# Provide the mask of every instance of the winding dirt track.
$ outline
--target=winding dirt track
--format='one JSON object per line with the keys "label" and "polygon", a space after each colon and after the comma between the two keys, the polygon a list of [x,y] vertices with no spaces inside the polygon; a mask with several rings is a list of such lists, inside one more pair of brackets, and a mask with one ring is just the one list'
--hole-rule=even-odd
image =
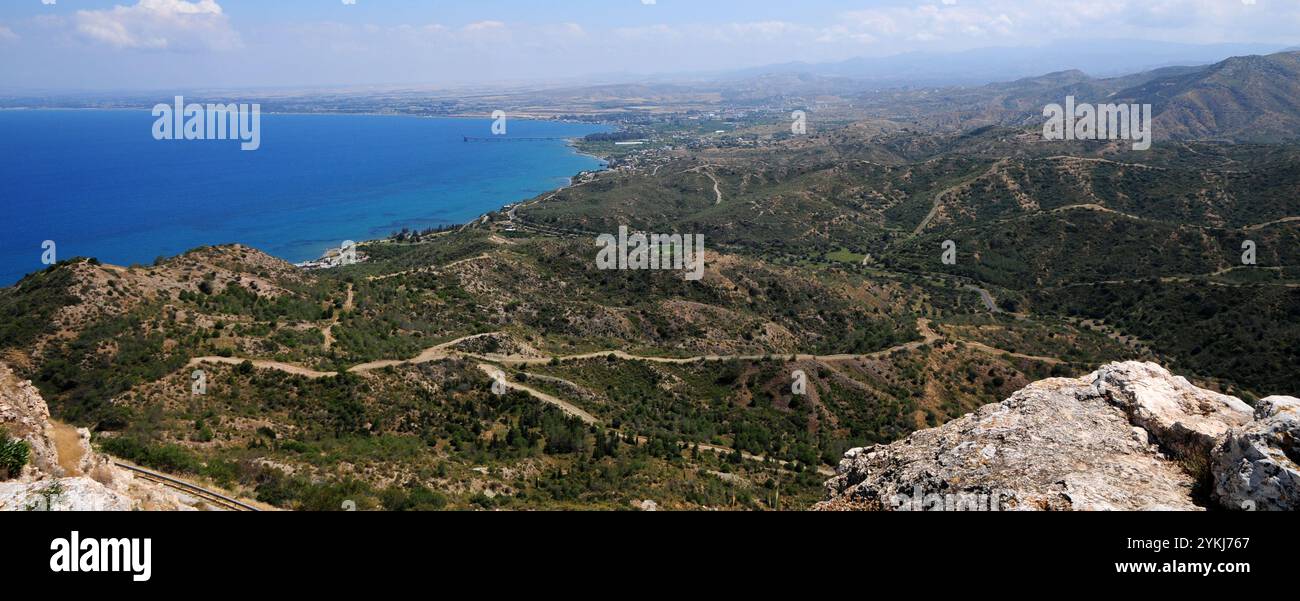
{"label": "winding dirt track", "polygon": [[[918,318],[917,327],[924,339],[865,354],[844,354],[824,355],[775,353],[743,355],[705,355],[689,357],[664,357],[635,355],[622,351],[614,350],[562,356],[528,357],[513,355],[485,355],[453,350],[455,346],[468,341],[501,334],[495,331],[462,337],[427,349],[414,358],[381,360],[358,365],[348,369],[348,373],[363,373],[393,367],[422,364],[453,358],[475,359],[486,363],[507,366],[532,366],[549,364],[553,361],[569,361],[606,358],[674,365],[682,365],[700,362],[783,360],[793,356],[796,360],[830,363],[875,359],[898,352],[911,351],[936,342],[943,338],[930,327],[930,320]],[[268,360],[252,360],[230,357],[209,356],[196,358],[189,362],[190,368],[206,363],[237,365],[250,361],[256,368],[274,370],[310,378],[335,377],[337,372],[322,372],[298,365]],[[975,342],[963,341],[969,346],[994,354],[1002,354],[1052,363],[1063,363],[1059,359],[1012,353]],[[532,390],[520,385],[519,390]]]}
{"label": "winding dirt track", "polygon": [[302,376],[313,379],[337,376],[335,372],[322,372],[301,366],[282,362],[263,360],[250,360],[232,357],[209,356],[192,359],[187,366],[191,368],[200,366],[204,364],[214,364],[239,365],[248,360],[255,368],[274,370],[289,374]]}
{"label": "winding dirt track", "polygon": [[449,350],[452,347],[468,341],[495,335],[498,333],[492,332],[462,337],[427,349],[414,358],[407,360],[381,360],[358,365],[349,369],[349,373],[362,373],[390,367],[428,363],[442,360],[456,356],[472,356],[472,355]]}
{"label": "winding dirt track", "polygon": [[[537,399],[557,407],[565,413],[580,420],[589,425],[601,425],[600,420],[579,408],[567,402],[548,394],[518,383],[512,382],[505,379],[505,375],[498,367],[488,364],[479,364],[479,368],[495,380],[499,378],[507,389],[525,392]],[[703,451],[721,454],[730,454],[736,451],[732,448],[695,442],[693,446]],[[743,459],[759,462],[768,462],[768,457],[741,452]],[[827,476],[834,476],[836,471],[826,466],[818,466],[817,471],[821,474]],[[790,462],[779,460],[772,460],[784,468],[790,468]],[[636,437],[639,443],[649,442],[645,437]],[[619,433],[625,439],[630,437]]]}
{"label": "winding dirt track", "polygon": [[[917,321],[918,329],[924,340],[910,342],[886,349],[864,354],[845,354],[823,355],[773,353],[742,355],[704,355],[688,357],[665,357],[636,355],[618,350],[597,351],[588,353],[562,356],[528,357],[513,355],[483,355],[452,352],[448,354],[470,357],[498,364],[512,366],[527,366],[544,365],[556,360],[567,361],[610,358],[611,357],[627,361],[641,361],[661,364],[682,365],[700,362],[759,361],[772,359],[783,360],[793,356],[798,361],[814,361],[831,363],[879,358],[897,352],[914,350],[937,341],[942,337],[931,329],[929,320],[922,318]],[[454,345],[457,341],[442,346]]]}
{"label": "winding dirt track", "polygon": [[381,281],[401,276],[417,273],[432,273],[437,272],[470,262],[491,258],[486,254],[476,256],[459,260],[443,265],[435,267],[426,267],[381,275],[367,277],[368,281]]}
{"label": "winding dirt track", "polygon": [[[1300,221],[1300,216],[1290,216],[1261,223],[1236,227],[1175,223],[1138,215],[1121,211],[1095,203],[1078,204],[1062,206],[1046,211],[1050,213],[1059,213],[1082,210],[1094,211],[1116,215],[1133,220],[1179,227],[1209,230],[1244,231],[1256,231],[1279,225]],[[1032,213],[1026,216],[1037,215]]]}
{"label": "winding dirt track", "polygon": [[1300,221],[1300,216],[1292,216],[1259,224],[1250,225],[1243,228],[1242,229],[1249,231],[1253,231],[1263,229],[1275,225],[1293,222]]}
{"label": "winding dirt track", "polygon": [[[702,362],[755,361],[788,358],[792,355],[777,353],[742,355],[705,355],[689,357],[665,357],[634,355],[623,351],[613,350],[561,356],[527,357],[516,355],[485,355],[452,350],[455,346],[471,340],[498,335],[500,332],[489,332],[462,337],[427,349],[414,358],[382,360],[361,364],[348,369],[348,373],[363,373],[391,367],[422,364],[453,358],[471,358],[486,362],[510,366],[531,365],[543,365],[556,361],[570,361],[613,357],[621,360],[680,365]],[[917,327],[924,339],[865,354],[845,354],[825,355],[793,354],[798,361],[839,362],[879,358],[896,352],[914,350],[942,338],[931,329],[929,319],[918,319]],[[334,377],[337,372],[321,372],[303,366],[268,360],[250,360],[232,357],[209,356],[192,359],[189,363],[190,368],[206,363],[237,365],[249,360],[256,368],[275,370],[311,378]]]}
{"label": "winding dirt track", "polygon": [[721,205],[724,199],[723,194],[720,188],[720,183],[716,176],[710,170],[718,165],[707,164],[683,171],[682,173],[697,173],[707,176],[712,182],[716,198],[715,205]]}
{"label": "winding dirt track", "polygon": [[600,420],[574,405],[548,394],[524,385],[506,380],[504,373],[498,367],[487,364],[479,364],[479,369],[495,380],[499,378],[506,388],[527,393],[535,398],[558,408],[565,413],[580,420],[589,425],[600,425]]}
{"label": "winding dirt track", "polygon": [[703,174],[707,176],[713,183],[713,187],[716,198],[715,205],[721,205],[723,202],[723,195],[720,189],[720,183],[716,177],[709,171],[704,171]]}
{"label": "winding dirt track", "polygon": [[[348,373],[363,373],[391,367],[427,363],[452,358],[472,358],[483,362],[478,365],[479,369],[496,380],[498,375],[506,388],[526,393],[538,400],[551,405],[589,425],[600,425],[599,419],[573,404],[523,384],[508,381],[498,366],[539,365],[549,363],[553,360],[575,360],[612,357],[632,361],[644,361],[663,364],[682,364],[739,360],[757,361],[772,358],[781,359],[791,356],[783,354],[734,355],[710,355],[682,358],[643,356],[634,355],[621,351],[606,351],[558,357],[532,357],[481,355],[451,350],[463,342],[500,334],[495,331],[462,337],[427,349],[415,358],[403,360],[381,360],[355,366],[349,369]],[[924,339],[867,354],[811,355],[805,354],[795,355],[796,359],[829,363],[879,358],[896,352],[914,350],[942,338],[932,330],[927,319],[918,319],[917,326]],[[249,360],[255,368],[275,370],[314,379],[337,376],[336,372],[323,372],[300,366],[281,362],[261,360]],[[246,359],[230,357],[200,357],[189,361],[189,367],[211,364],[241,365]],[[697,444],[701,450],[726,454],[733,453],[733,449],[713,445]],[[744,459],[766,462],[768,457],[742,453]],[[832,469],[820,465],[817,470],[824,475],[835,475]],[[774,460],[778,464],[788,468],[788,462]]]}
{"label": "winding dirt track", "polygon": [[327,352],[331,349],[335,341],[333,334],[333,329],[338,322],[342,313],[347,313],[353,311],[354,301],[354,287],[350,282],[347,287],[346,299],[341,311],[335,312],[328,326],[321,330],[324,337],[323,349]]}
{"label": "winding dirt track", "polygon": [[1007,159],[1002,159],[997,161],[990,167],[988,171],[953,185],[937,193],[934,197],[932,208],[929,212],[917,226],[912,233],[912,237],[918,236],[927,228],[930,223],[937,215],[941,209],[947,196],[972,184],[980,179],[995,173],[1007,164]]}

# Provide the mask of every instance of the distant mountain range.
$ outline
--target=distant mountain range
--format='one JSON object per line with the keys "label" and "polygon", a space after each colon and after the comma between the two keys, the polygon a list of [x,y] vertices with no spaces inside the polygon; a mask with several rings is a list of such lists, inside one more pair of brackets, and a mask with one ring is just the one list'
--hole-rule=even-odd
{"label": "distant mountain range", "polygon": [[[674,98],[699,101],[716,92],[724,105],[767,106],[805,102],[810,98],[837,97],[847,101],[861,117],[883,119],[934,129],[964,131],[991,125],[1020,127],[1041,124],[1043,107],[1072,95],[1081,103],[1133,103],[1154,105],[1156,138],[1272,142],[1300,139],[1300,52],[1294,50],[1261,55],[1251,52],[1269,46],[1233,44],[1206,46],[1135,42],[1092,46],[1071,42],[1062,42],[1035,52],[1001,47],[948,55],[914,53],[879,59],[855,59],[839,63],[815,65],[798,63],[747,70],[707,81],[599,86],[545,92],[552,100],[596,97],[611,106],[636,100],[671,104]],[[947,84],[924,85],[929,80]],[[1032,76],[1011,79],[1027,72]]]}
{"label": "distant mountain range", "polygon": [[1142,84],[1120,91],[1116,96],[1123,101],[1151,103],[1155,106],[1157,131],[1168,137],[1182,138],[1275,141],[1300,137],[1300,52],[1287,52],[1264,56],[1249,56],[1232,58],[1198,70],[1163,73]]}
{"label": "distant mountain range", "polygon": [[1167,67],[1134,74],[1102,79],[1073,70],[981,86],[920,89],[909,88],[863,94],[866,107],[872,115],[937,127],[966,130],[988,125],[1018,126],[1042,123],[1042,108],[1050,103],[1062,103],[1067,96],[1075,96],[1080,103],[1133,103],[1154,105],[1156,138],[1270,142],[1300,139],[1300,52],[1283,52],[1272,55],[1234,57],[1210,65]]}
{"label": "distant mountain range", "polygon": [[791,63],[740,70],[731,75],[740,79],[769,75],[794,73],[860,80],[879,86],[952,85],[975,85],[1005,81],[1059,71],[1078,70],[1095,77],[1113,77],[1172,66],[1211,64],[1228,57],[1279,52],[1282,47],[1265,44],[1217,44],[1203,45],[1131,40],[1063,40],[1038,48],[1010,47],[985,48],[953,53],[912,52],[877,58],[856,58],[834,63]]}

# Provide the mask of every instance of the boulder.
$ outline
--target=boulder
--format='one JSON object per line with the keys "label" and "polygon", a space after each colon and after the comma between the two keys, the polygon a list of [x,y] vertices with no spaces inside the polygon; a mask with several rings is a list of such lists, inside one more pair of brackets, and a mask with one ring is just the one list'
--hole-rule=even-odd
{"label": "boulder", "polygon": [[0,511],[131,511],[135,505],[132,498],[87,477],[51,479],[33,481],[0,483]]}
{"label": "boulder", "polygon": [[1253,511],[1300,511],[1300,399],[1289,397],[1269,397],[1260,402],[1257,411],[1257,420],[1243,427],[1233,429],[1217,449],[1213,468],[1215,473],[1215,498],[1223,506],[1230,509]]}
{"label": "boulder", "polygon": [[1091,376],[1096,392],[1124,411],[1134,426],[1144,428],[1164,447],[1177,456],[1206,457],[1229,430],[1250,423],[1255,415],[1251,406],[1236,398],[1195,387],[1183,377],[1173,375],[1154,363],[1127,362],[1107,365]]}
{"label": "boulder", "polygon": [[1091,386],[1096,377],[1080,379],[1052,379],[1030,385],[1002,403],[988,406],[938,428],[920,431],[897,443],[850,451],[840,465],[837,477],[827,483],[829,500],[817,509],[939,510],[1197,510],[1191,499],[1194,479],[1166,459],[1141,429],[1135,429],[1126,416]]}
{"label": "boulder", "polygon": [[910,511],[926,510],[1204,510],[1214,496],[1229,508],[1250,500],[1260,508],[1296,508],[1296,400],[1276,397],[1261,402],[1259,421],[1253,408],[1239,399],[1199,388],[1153,363],[1130,362],[1109,364],[1080,379],[1051,379],[1032,384],[1001,403],[989,405],[940,427],[916,432],[893,444],[850,450],[827,485],[827,499],[814,509]]}

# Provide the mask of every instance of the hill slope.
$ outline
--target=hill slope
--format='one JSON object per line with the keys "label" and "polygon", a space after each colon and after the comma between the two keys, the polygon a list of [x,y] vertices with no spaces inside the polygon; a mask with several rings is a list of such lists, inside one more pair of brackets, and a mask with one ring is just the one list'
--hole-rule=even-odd
{"label": "hill slope", "polygon": [[1050,103],[1062,104],[1067,96],[1074,96],[1080,104],[1129,103],[1153,105],[1156,140],[1223,140],[1239,142],[1276,142],[1300,138],[1300,52],[1284,52],[1263,56],[1234,57],[1208,66],[1163,68],[1119,77],[1095,78],[1078,71],[1066,71],[976,87],[917,90],[904,89],[863,94],[862,100],[872,116],[906,120],[943,130],[968,130],[988,125],[1040,127],[1043,107]]}
{"label": "hill slope", "polygon": [[1153,104],[1156,114],[1155,125],[1158,137],[1180,139],[1211,139],[1272,142],[1300,138],[1300,51],[1262,56],[1234,57],[1200,70],[1156,78],[1137,86],[1116,93],[1117,100],[1124,102],[1140,102]]}

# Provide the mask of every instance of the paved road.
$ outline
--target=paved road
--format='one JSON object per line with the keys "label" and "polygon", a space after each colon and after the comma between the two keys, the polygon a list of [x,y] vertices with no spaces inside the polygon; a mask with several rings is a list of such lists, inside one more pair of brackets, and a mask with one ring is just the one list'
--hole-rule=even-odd
{"label": "paved road", "polygon": [[995,299],[988,291],[978,286],[972,285],[966,285],[965,288],[977,292],[988,310],[994,313],[1002,313],[1003,311],[998,307]]}

